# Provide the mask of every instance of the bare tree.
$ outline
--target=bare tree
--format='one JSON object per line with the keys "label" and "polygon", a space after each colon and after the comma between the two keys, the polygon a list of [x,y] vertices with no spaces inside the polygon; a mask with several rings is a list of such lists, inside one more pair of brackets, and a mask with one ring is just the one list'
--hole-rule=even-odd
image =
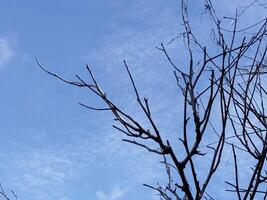
{"label": "bare tree", "polygon": [[[204,0],[204,12],[211,20],[212,27],[210,31],[211,40],[220,52],[215,53],[200,42],[197,34],[192,30],[188,12],[188,0],[181,0],[181,9],[184,31],[172,41],[183,39],[189,59],[187,67],[179,68],[169,54],[165,44],[161,44],[157,48],[163,53],[173,69],[178,88],[183,97],[183,116],[182,130],[179,134],[179,145],[184,148],[184,152],[177,152],[173,147],[174,141],[170,141],[164,138],[159,130],[151,112],[149,100],[141,97],[130,69],[125,60],[123,62],[139,106],[149,122],[148,126],[143,124],[110,99],[106,92],[102,90],[89,65],[85,67],[92,81],[89,83],[78,75],[76,81],[70,81],[48,70],[37,61],[40,67],[47,73],[70,85],[88,89],[97,96],[105,103],[106,107],[102,108],[93,107],[80,103],[80,105],[92,110],[112,112],[115,118],[114,128],[121,132],[125,137],[124,141],[143,148],[162,157],[167,175],[167,185],[161,185],[144,185],[158,192],[161,199],[169,200],[174,199],[179,200],[184,199],[193,200],[218,198],[218,194],[208,193],[208,186],[221,163],[225,147],[231,148],[233,153],[234,173],[231,178],[233,182],[225,181],[230,188],[226,191],[234,193],[239,200],[256,199],[267,199],[267,172],[266,168],[267,142],[267,117],[265,110],[267,91],[263,79],[266,73],[266,54],[267,18],[261,19],[255,23],[240,29],[239,19],[249,8],[255,5],[266,8],[266,2],[254,0],[248,6],[236,11],[235,16],[219,18],[216,12],[211,0]],[[251,172],[246,174],[245,181],[241,181],[240,172],[242,168],[239,157],[243,153],[251,162]],[[199,160],[202,157],[207,159],[205,174],[200,176]],[[217,140],[209,144],[204,144],[205,139],[212,134],[216,135]],[[214,121],[212,113],[216,113],[216,125]],[[232,25],[225,28],[224,21]]]}
{"label": "bare tree", "polygon": [[16,193],[12,190],[11,189],[12,196],[10,197],[5,191],[1,183],[0,184],[0,197],[2,197],[2,199],[9,200],[13,200],[11,199],[18,200],[19,200],[19,199]]}

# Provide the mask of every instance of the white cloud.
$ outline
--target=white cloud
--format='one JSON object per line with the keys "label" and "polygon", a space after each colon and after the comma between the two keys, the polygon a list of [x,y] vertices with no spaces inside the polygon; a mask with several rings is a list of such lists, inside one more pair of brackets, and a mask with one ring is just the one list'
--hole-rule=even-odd
{"label": "white cloud", "polygon": [[57,200],[68,200],[70,199],[64,196],[61,197]]}
{"label": "white cloud", "polygon": [[118,187],[113,187],[111,191],[107,193],[101,190],[97,191],[96,194],[97,200],[119,200],[123,198],[126,192],[126,190],[121,188],[121,187],[116,186]]}
{"label": "white cloud", "polygon": [[10,42],[7,38],[3,37],[1,38],[0,36],[0,67],[1,67],[10,60],[10,59],[14,53],[14,52],[11,47]]}
{"label": "white cloud", "polygon": [[51,185],[62,184],[67,181],[72,179],[75,173],[73,172],[74,164],[73,162],[67,159],[63,156],[59,154],[46,152],[34,152],[26,157],[21,159],[17,161],[17,165],[22,172],[22,175],[18,177],[21,181],[24,189],[36,187],[36,188],[45,186],[46,185]]}
{"label": "white cloud", "polygon": [[[162,53],[154,47],[159,46],[161,42],[166,43],[177,36],[177,29],[176,22],[177,24],[176,13],[160,1],[154,1],[150,0],[146,1],[136,1],[128,11],[129,12],[122,12],[118,14],[118,18],[128,18],[138,24],[145,24],[144,27],[134,26],[128,27],[120,26],[116,24],[114,25],[114,29],[110,35],[110,33],[100,40],[98,49],[97,47],[88,52],[84,57],[88,62],[94,66],[99,66],[108,73],[109,77],[114,77],[121,73],[120,69],[124,70],[122,60],[125,59],[130,67],[134,68],[135,73],[147,77],[142,80],[153,79],[151,78],[157,79],[156,73],[164,67],[158,67],[164,65],[165,58]],[[153,70],[148,70],[144,71],[145,68],[149,69],[153,66]],[[157,16],[155,20],[155,15]]]}

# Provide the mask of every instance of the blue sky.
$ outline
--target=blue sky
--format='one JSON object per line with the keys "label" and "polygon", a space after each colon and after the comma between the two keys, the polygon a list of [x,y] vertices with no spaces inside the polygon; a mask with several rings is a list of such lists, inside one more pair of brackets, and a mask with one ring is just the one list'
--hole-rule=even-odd
{"label": "blue sky", "polygon": [[[152,191],[143,187],[142,183],[154,184],[165,177],[157,157],[133,146],[121,142],[122,136],[112,129],[112,116],[108,113],[89,111],[79,106],[78,101],[91,105],[103,105],[91,93],[68,86],[43,73],[35,62],[36,58],[49,69],[69,79],[74,78],[76,73],[86,77],[84,66],[90,64],[98,80],[114,101],[134,115],[143,119],[135,108],[134,94],[129,94],[130,85],[122,64],[123,59],[127,60],[133,71],[133,75],[139,79],[137,84],[142,90],[141,94],[152,98],[151,104],[157,121],[161,122],[159,126],[167,136],[178,130],[179,113],[181,109],[177,104],[178,95],[171,69],[161,52],[155,49],[161,42],[165,43],[179,34],[179,4],[177,0],[134,0],[81,0],[77,1],[65,0],[26,0],[8,1],[0,0],[0,89],[1,93],[0,104],[0,128],[0,180],[7,190],[15,190],[21,199],[34,200],[64,200],[77,199],[108,200],[157,199]],[[187,63],[178,47],[182,44],[178,44],[169,47],[177,62],[181,65]],[[218,3],[228,12],[232,10],[223,3]],[[198,10],[201,4],[196,2],[191,9]],[[200,28],[199,33],[204,35],[205,31]],[[169,107],[176,108],[169,111],[165,109]],[[205,24],[198,16],[191,14]],[[231,1],[237,5],[239,1]],[[167,94],[171,98],[165,98]]]}

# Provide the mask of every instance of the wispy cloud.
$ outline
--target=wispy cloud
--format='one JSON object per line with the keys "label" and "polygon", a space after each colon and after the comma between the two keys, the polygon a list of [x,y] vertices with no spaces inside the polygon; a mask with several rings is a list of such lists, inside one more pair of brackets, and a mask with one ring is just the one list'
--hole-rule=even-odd
{"label": "wispy cloud", "polygon": [[[131,23],[142,24],[141,26],[119,26],[116,23],[112,32],[105,36],[99,41],[98,48],[97,47],[93,49],[84,56],[89,63],[98,66],[106,71],[110,77],[118,76],[121,72],[122,60],[125,59],[138,75],[142,75],[145,80],[158,79],[157,72],[163,67],[159,67],[163,62],[163,54],[158,50],[155,47],[160,45],[161,42],[165,43],[177,36],[177,27],[176,25],[177,21],[176,14],[173,10],[167,9],[165,4],[159,1],[154,1],[151,0],[147,1],[135,1],[131,8],[125,12],[118,13],[118,18],[127,18],[133,22]],[[153,66],[153,70],[146,70],[152,68]],[[158,17],[155,19],[155,14]]]}
{"label": "wispy cloud", "polygon": [[68,200],[70,199],[64,196],[61,197],[57,200]]}
{"label": "wispy cloud", "polygon": [[113,187],[110,192],[105,192],[101,190],[97,191],[96,194],[97,200],[119,200],[123,198],[126,192],[126,190],[121,188],[121,187],[116,186],[118,187]]}
{"label": "wispy cloud", "polygon": [[34,152],[27,157],[22,158],[17,161],[17,165],[19,169],[22,173],[21,176],[17,176],[20,180],[21,186],[25,189],[32,188],[37,187],[35,188],[51,185],[51,184],[55,185],[64,183],[68,181],[72,178],[74,174],[73,170],[74,166],[74,163],[63,156],[59,155],[55,152]]}
{"label": "wispy cloud", "polygon": [[[64,188],[78,182],[82,182],[84,188],[88,184],[98,184],[103,180],[98,180],[94,175],[108,168],[110,170],[104,173],[108,175],[107,180],[113,179],[113,184],[118,185],[123,184],[121,179],[114,178],[119,170],[122,177],[127,177],[131,174],[128,180],[132,183],[129,187],[146,183],[154,184],[156,180],[161,180],[162,175],[157,165],[158,159],[154,156],[148,156],[149,153],[144,150],[122,142],[120,135],[115,133],[107,128],[106,134],[102,133],[97,134],[101,138],[80,136],[83,134],[76,133],[77,137],[71,143],[67,142],[62,146],[48,145],[45,149],[36,147],[29,147],[14,156],[8,153],[2,156],[12,157],[9,168],[10,174],[17,173],[9,181],[16,191],[23,193],[29,191],[40,199],[47,199],[47,196],[43,196],[45,191],[54,191],[53,195],[57,198],[69,198],[68,193]],[[127,190],[119,187],[112,188],[112,186],[104,186],[97,192],[99,200],[109,199],[118,200],[122,198]]]}
{"label": "wispy cloud", "polygon": [[10,42],[7,38],[3,37],[0,37],[0,67],[1,67],[5,64],[10,60],[14,53],[13,49],[11,47]]}

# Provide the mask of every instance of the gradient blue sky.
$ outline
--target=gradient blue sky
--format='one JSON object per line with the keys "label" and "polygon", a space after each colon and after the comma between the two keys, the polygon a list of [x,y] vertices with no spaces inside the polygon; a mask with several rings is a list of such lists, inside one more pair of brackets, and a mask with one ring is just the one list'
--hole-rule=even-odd
{"label": "gradient blue sky", "polygon": [[[161,42],[165,43],[179,34],[179,0],[134,0],[77,0],[20,0],[12,1],[0,0],[0,89],[1,93],[0,104],[1,113],[0,118],[0,180],[7,191],[13,189],[23,200],[69,200],[73,199],[110,200],[157,199],[152,191],[143,187],[142,183],[154,184],[159,180],[165,179],[156,156],[151,155],[143,150],[121,142],[121,135],[111,128],[112,116],[107,113],[89,111],[79,106],[78,101],[91,105],[103,105],[92,94],[66,85],[43,73],[35,62],[36,57],[50,70],[72,79],[76,72],[86,78],[84,66],[90,64],[98,79],[111,97],[120,105],[138,117],[139,113],[135,108],[134,97],[128,94],[130,86],[122,64],[122,59],[126,59],[133,70],[143,95],[154,98],[151,102],[156,120],[160,121],[160,127],[166,135],[178,130],[179,112],[183,108],[177,107],[176,96],[176,88],[171,69],[161,52],[155,49]],[[187,63],[183,58],[183,52],[179,52],[179,44],[168,47],[172,50],[172,55],[180,55],[175,58],[179,64]],[[232,9],[227,3],[220,3],[219,7],[224,7],[227,13]],[[192,9],[200,8],[201,3],[196,2]],[[230,1],[237,5],[241,1]],[[200,34],[206,33],[200,27]],[[165,110],[169,107],[175,108],[170,111]],[[199,19],[199,13],[195,16]]]}

